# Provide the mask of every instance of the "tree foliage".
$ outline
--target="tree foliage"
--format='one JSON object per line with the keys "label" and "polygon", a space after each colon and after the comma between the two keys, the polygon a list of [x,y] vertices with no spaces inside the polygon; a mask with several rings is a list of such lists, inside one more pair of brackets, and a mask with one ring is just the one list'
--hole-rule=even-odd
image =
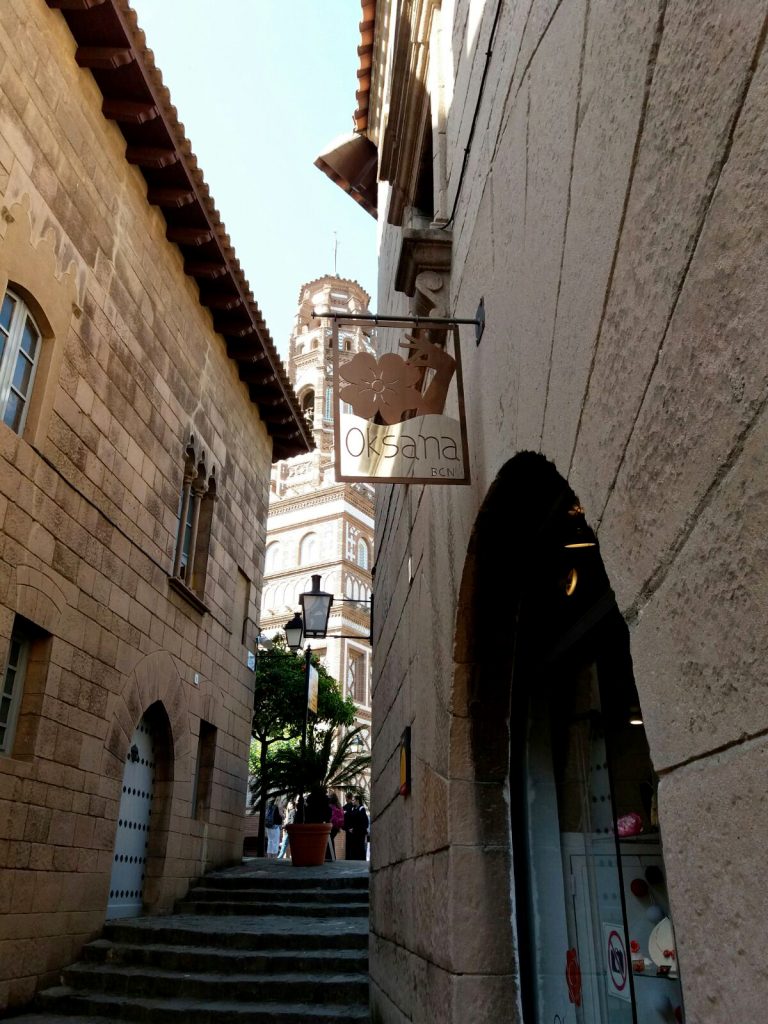
{"label": "tree foliage", "polygon": [[[287,741],[300,736],[305,718],[306,684],[306,667],[304,655],[297,655],[286,648],[279,636],[270,650],[259,652],[255,676],[254,707],[252,735],[263,747],[278,741]],[[354,720],[355,706],[351,698],[343,698],[336,682],[314,656],[311,663],[317,668],[319,677],[318,714],[310,717],[310,728],[325,724],[332,727],[351,725]]]}

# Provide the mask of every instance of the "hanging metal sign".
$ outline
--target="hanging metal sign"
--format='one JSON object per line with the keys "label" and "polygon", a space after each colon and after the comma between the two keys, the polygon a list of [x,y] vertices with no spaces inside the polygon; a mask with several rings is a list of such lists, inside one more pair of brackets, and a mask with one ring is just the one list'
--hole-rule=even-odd
{"label": "hanging metal sign", "polygon": [[[344,482],[440,484],[469,484],[470,477],[462,379],[458,321],[429,318],[391,318],[334,316],[332,336],[334,384],[334,415],[336,479]],[[381,338],[381,329],[397,330],[402,335],[397,346],[407,352],[406,357],[391,351],[378,357],[372,352],[347,353],[339,348],[339,327],[376,327]]]}

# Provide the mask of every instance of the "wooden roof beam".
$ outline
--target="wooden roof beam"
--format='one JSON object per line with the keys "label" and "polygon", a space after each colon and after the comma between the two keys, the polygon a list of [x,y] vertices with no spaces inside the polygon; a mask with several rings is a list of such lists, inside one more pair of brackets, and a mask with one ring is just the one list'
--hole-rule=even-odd
{"label": "wooden roof beam", "polygon": [[155,119],[159,113],[157,106],[152,102],[132,101],[114,98],[105,98],[102,104],[102,112],[105,117],[122,123],[137,124],[142,124]]}
{"label": "wooden roof beam", "polygon": [[173,148],[148,147],[128,145],[126,149],[126,158],[129,163],[145,168],[160,169],[177,163],[179,159],[179,152]]}
{"label": "wooden roof beam", "polygon": [[192,277],[214,279],[224,276],[228,273],[228,269],[227,264],[223,262],[191,260],[185,262],[185,272]]}
{"label": "wooden roof beam", "polygon": [[242,305],[242,299],[238,294],[200,290],[200,302],[211,310],[220,311],[231,311]]}
{"label": "wooden roof beam", "polygon": [[55,9],[78,11],[84,11],[102,4],[106,0],[47,0],[48,6]]}
{"label": "wooden roof beam", "polygon": [[193,203],[196,199],[196,194],[192,189],[186,188],[168,188],[150,186],[148,190],[147,197],[150,204],[168,208],[179,208]]}
{"label": "wooden roof beam", "polygon": [[133,51],[129,48],[109,46],[78,46],[75,55],[76,62],[80,67],[95,70],[113,70],[133,62],[135,58]]}
{"label": "wooden roof beam", "polygon": [[[198,246],[212,240],[213,236],[213,232],[207,227],[190,227],[174,226],[169,224],[166,229],[166,236],[170,242],[182,245],[191,245]],[[203,301],[202,294],[201,301]]]}

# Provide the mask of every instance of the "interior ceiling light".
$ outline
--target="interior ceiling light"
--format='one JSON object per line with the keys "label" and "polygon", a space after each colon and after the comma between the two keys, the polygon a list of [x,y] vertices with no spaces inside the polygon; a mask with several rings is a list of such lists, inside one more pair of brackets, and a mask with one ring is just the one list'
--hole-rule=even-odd
{"label": "interior ceiling light", "polygon": [[578,574],[576,568],[571,568],[564,580],[564,591],[567,596],[571,596],[574,592],[576,588],[578,580]]}
{"label": "interior ceiling light", "polygon": [[593,533],[586,523],[583,509],[577,504],[568,509],[568,514],[575,522],[568,524],[567,540],[563,546],[569,550],[596,547],[597,543]]}
{"label": "interior ceiling light", "polygon": [[631,707],[629,714],[629,725],[634,726],[643,726],[644,722],[643,721],[642,714],[639,707]]}

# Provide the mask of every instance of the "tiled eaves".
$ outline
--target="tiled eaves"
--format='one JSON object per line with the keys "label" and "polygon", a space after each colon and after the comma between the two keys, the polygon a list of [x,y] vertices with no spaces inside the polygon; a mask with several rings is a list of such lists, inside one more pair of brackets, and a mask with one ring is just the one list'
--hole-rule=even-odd
{"label": "tiled eaves", "polygon": [[148,202],[159,207],[167,223],[166,235],[182,252],[185,271],[199,286],[201,303],[211,311],[215,330],[225,339],[228,355],[238,364],[239,373],[273,440],[273,462],[312,450],[314,441],[262,315],[247,282],[164,82],[128,0],[46,0],[49,7],[60,10],[77,44],[76,61],[81,67],[90,69],[104,97],[102,108],[105,117],[116,122],[126,140],[126,160],[140,169],[146,181]]}
{"label": "tiled eaves", "polygon": [[361,0],[362,14],[362,19],[359,25],[360,41],[357,51],[359,59],[359,67],[357,72],[358,86],[356,93],[357,108],[353,115],[355,132],[362,133],[367,129],[370,95],[377,0]]}

